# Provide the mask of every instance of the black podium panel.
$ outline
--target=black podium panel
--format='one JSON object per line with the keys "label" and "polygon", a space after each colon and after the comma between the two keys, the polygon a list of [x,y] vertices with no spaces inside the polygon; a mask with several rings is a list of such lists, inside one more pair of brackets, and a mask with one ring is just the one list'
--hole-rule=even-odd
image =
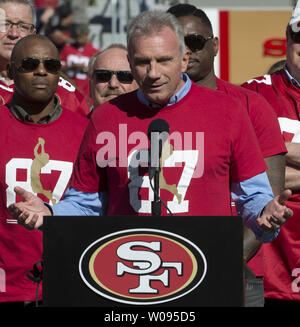
{"label": "black podium panel", "polygon": [[201,217],[193,216],[151,217],[147,216],[117,216],[112,217],[44,217],[44,255],[43,298],[45,306],[69,306],[132,307],[180,307],[227,306],[243,306],[243,289],[242,256],[243,230],[241,217],[231,216],[218,217],[214,216]]}

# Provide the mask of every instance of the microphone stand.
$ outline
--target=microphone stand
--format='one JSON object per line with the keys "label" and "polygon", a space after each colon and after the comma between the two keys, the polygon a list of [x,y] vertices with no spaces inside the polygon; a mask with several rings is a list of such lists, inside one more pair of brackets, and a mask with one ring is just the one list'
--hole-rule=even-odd
{"label": "microphone stand", "polygon": [[[161,169],[161,164],[160,159],[162,155],[163,141],[164,137],[166,139],[169,134],[169,126],[167,122],[163,120],[158,119],[151,122],[148,129],[148,137],[150,141],[150,150],[149,173],[150,185],[154,193],[154,199],[151,203],[151,212],[152,216],[161,216],[161,206],[163,202],[160,198],[159,191],[159,176]],[[151,182],[153,178],[154,182],[154,187]],[[168,135],[164,135],[165,132]]]}
{"label": "microphone stand", "polygon": [[161,201],[159,195],[159,182],[160,164],[160,159],[159,162],[159,166],[154,168],[154,178],[153,176],[154,182],[154,199],[151,203],[151,210],[152,216],[160,216],[161,214]]}

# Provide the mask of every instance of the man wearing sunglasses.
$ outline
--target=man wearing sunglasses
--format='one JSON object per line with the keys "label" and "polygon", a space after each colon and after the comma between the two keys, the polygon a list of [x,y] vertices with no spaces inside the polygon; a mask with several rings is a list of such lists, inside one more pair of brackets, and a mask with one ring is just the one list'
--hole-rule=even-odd
{"label": "man wearing sunglasses", "polygon": [[299,27],[300,23],[300,1],[298,1],[286,30],[287,48],[285,65],[282,69],[273,73],[254,78],[243,84],[242,86],[258,93],[263,96],[270,103],[278,117],[283,137],[288,150],[286,157],[285,186],[293,190],[293,194],[291,198],[287,203],[288,207],[292,208],[296,219],[288,223],[282,230],[278,239],[270,244],[263,246],[264,250],[265,291],[266,305],[299,305],[300,301],[299,282],[298,284],[300,250],[298,245],[300,237],[300,225],[299,221],[300,215],[300,148],[299,144],[300,122],[299,114],[300,94],[300,31]]}
{"label": "man wearing sunglasses", "polygon": [[[9,210],[19,223],[29,230],[42,227],[44,215],[92,215],[103,215],[103,195],[99,192],[105,183],[109,192],[107,215],[151,215],[151,192],[148,172],[143,165],[148,163],[142,153],[149,151],[147,133],[149,127],[154,119],[162,119],[169,122],[170,132],[184,138],[185,131],[196,138],[197,131],[204,134],[204,147],[197,148],[196,141],[172,145],[170,155],[171,164],[164,161],[163,178],[167,185],[172,183],[173,192],[168,188],[161,191],[162,201],[172,207],[172,213],[179,215],[231,215],[230,191],[235,199],[239,210],[247,224],[261,241],[268,242],[276,237],[279,228],[293,213],[284,206],[285,201],[290,195],[289,189],[274,198],[265,171],[265,165],[253,130],[247,114],[240,104],[225,94],[195,85],[185,73],[188,63],[188,55],[181,26],[173,15],[160,11],[146,11],[134,18],[127,29],[128,57],[132,73],[139,86],[137,91],[124,94],[98,107],[93,113],[82,142],[72,177],[70,187],[66,192],[64,200],[50,208],[44,205],[40,199],[20,188],[15,188],[16,192],[24,201],[10,205]],[[162,215],[169,215],[167,208],[162,208]]]}
{"label": "man wearing sunglasses", "polygon": [[[7,74],[7,66],[9,62],[12,50],[17,41],[28,35],[35,34],[36,32],[35,26],[36,20],[36,15],[35,8],[31,0],[0,0],[0,103],[3,104],[7,103],[11,98],[14,91],[14,84]],[[59,86],[57,90],[57,95],[63,106],[66,105],[73,111],[85,116],[90,112],[86,97],[76,89],[77,88],[67,80],[61,76],[59,82]]]}
{"label": "man wearing sunglasses", "polygon": [[[286,150],[282,139],[279,125],[272,108],[263,97],[237,86],[224,81],[216,77],[214,69],[214,61],[219,49],[219,42],[218,38],[213,36],[213,31],[211,23],[204,11],[188,4],[180,4],[169,8],[168,12],[176,16],[183,28],[185,36],[185,43],[190,52],[189,64],[187,68],[187,72],[189,76],[196,84],[216,90],[221,91],[239,100],[248,113],[253,126],[263,155],[268,168],[267,172],[273,191],[275,195],[279,194],[284,188],[284,154]],[[246,277],[246,306],[262,306],[264,302],[262,277],[263,273],[262,255],[260,251],[255,255],[262,244],[255,239],[253,232],[246,228],[244,230],[244,259],[255,273],[255,276],[245,263]]]}
{"label": "man wearing sunglasses", "polygon": [[[29,233],[12,220],[5,207],[16,200],[13,189],[15,185],[21,185],[26,189],[35,193],[46,202],[54,204],[59,201],[68,185],[73,166],[88,119],[69,110],[65,107],[61,107],[59,100],[55,95],[59,80],[61,66],[58,52],[53,43],[44,36],[36,35],[30,35],[20,40],[14,47],[8,71],[15,84],[15,91],[11,100],[6,106],[0,106],[0,120],[2,125],[0,138],[2,142],[0,158],[0,268],[6,272],[6,292],[0,292],[0,303],[22,307],[25,301],[34,301],[36,297],[36,286],[27,277],[27,272],[31,270],[34,264],[42,259],[42,238],[41,233]],[[41,291],[37,298],[41,300]]]}
{"label": "man wearing sunglasses", "polygon": [[98,53],[91,58],[89,66],[89,81],[90,97],[92,98],[93,108],[95,108],[104,103],[122,94],[130,92],[138,88],[138,86],[132,75],[127,57],[128,52],[126,47],[120,44],[113,44],[104,50]]}

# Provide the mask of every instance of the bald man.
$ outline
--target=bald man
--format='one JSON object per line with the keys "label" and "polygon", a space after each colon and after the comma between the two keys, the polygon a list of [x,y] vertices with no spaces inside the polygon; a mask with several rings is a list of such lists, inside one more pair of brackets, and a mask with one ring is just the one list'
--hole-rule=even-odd
{"label": "bald man", "polygon": [[[0,106],[0,120],[3,125],[9,127],[0,129],[0,138],[6,145],[1,147],[0,155],[0,268],[5,271],[6,283],[6,292],[0,292],[0,306],[8,305],[23,306],[25,302],[30,302],[36,300],[36,286],[27,278],[27,272],[32,269],[33,265],[42,259],[42,232],[29,233],[12,219],[5,207],[17,200],[13,190],[15,186],[21,186],[34,193],[44,201],[53,204],[57,203],[61,198],[69,182],[77,152],[88,120],[80,115],[62,107],[55,93],[58,86],[60,70],[61,66],[57,49],[51,41],[44,36],[32,35],[23,38],[17,43],[13,50],[8,72],[15,84],[15,91],[11,100],[6,106]],[[42,300],[42,288],[39,289],[38,299]]]}
{"label": "bald man", "polygon": [[89,70],[89,78],[90,96],[92,99],[94,108],[122,94],[136,90],[138,86],[132,75],[129,63],[127,57],[128,52],[125,46],[118,44],[112,44],[111,46],[93,56],[90,61]]}

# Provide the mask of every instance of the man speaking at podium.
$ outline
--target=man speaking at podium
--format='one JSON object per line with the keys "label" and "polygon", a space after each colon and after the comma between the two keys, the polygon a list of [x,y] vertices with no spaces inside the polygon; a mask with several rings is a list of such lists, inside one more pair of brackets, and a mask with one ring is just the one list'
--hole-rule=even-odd
{"label": "man speaking at podium", "polygon": [[291,194],[291,190],[286,190],[274,199],[266,173],[266,167],[258,146],[257,141],[246,111],[235,100],[220,92],[197,86],[184,74],[188,63],[188,55],[181,26],[173,15],[158,11],[146,11],[134,18],[127,30],[128,57],[133,75],[139,86],[138,90],[118,97],[98,107],[93,113],[83,139],[69,188],[63,200],[51,207],[46,205],[31,193],[18,187],[15,188],[16,193],[23,198],[22,202],[12,204],[9,209],[14,218],[28,229],[40,228],[43,223],[43,216],[56,215],[102,215],[104,211],[104,191],[108,194],[107,215],[151,215],[151,203],[153,192],[147,169],[149,161],[149,149],[147,132],[151,123],[157,119],[168,127],[153,131],[171,134],[161,145],[159,163],[160,198],[166,206],[161,209],[161,215],[231,215],[230,201],[231,195],[236,202],[238,213],[242,215],[246,226],[252,229],[258,239],[264,242],[270,242],[277,236],[280,227],[293,213],[284,204]]}

